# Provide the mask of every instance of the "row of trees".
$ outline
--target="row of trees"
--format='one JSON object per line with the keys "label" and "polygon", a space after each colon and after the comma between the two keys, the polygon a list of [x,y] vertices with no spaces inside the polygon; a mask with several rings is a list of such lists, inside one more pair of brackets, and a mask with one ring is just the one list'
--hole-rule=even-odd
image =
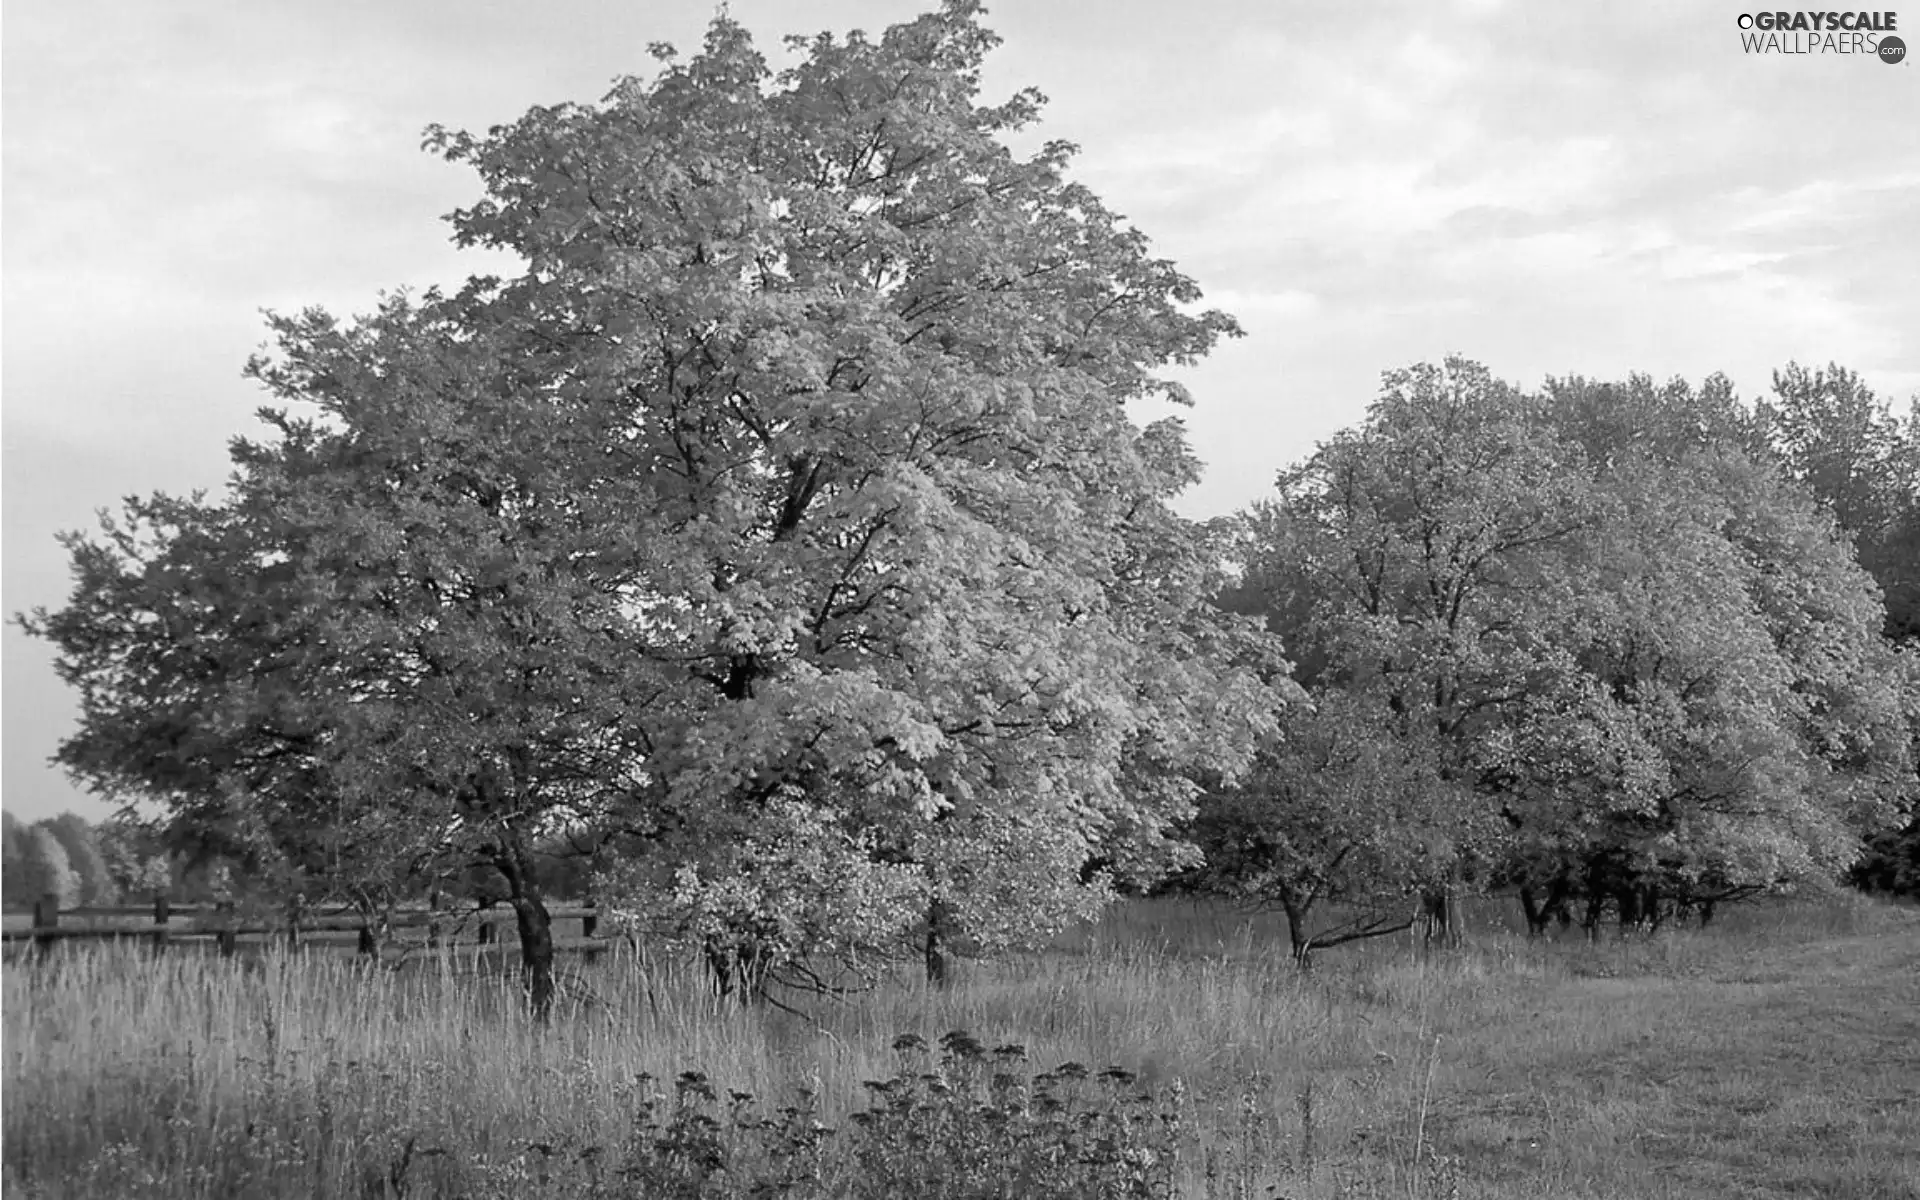
{"label": "row of trees", "polygon": [[[221,839],[204,837],[192,827],[123,813],[94,825],[70,812],[28,824],[4,812],[4,904],[10,912],[29,909],[42,898],[51,894],[63,909],[86,905],[143,904],[162,894],[179,904],[253,901],[277,909],[288,896],[283,886],[297,882],[221,853]],[[544,892],[565,901],[585,900],[593,890],[583,857],[564,837],[539,843],[537,874]],[[416,875],[408,886],[383,897],[387,902],[430,902],[434,893],[476,901],[500,899],[485,872],[473,871],[464,878]]]}
{"label": "row of trees", "polygon": [[0,813],[4,845],[4,863],[0,870],[0,886],[4,886],[4,903],[10,909],[29,907],[45,895],[55,895],[63,908],[84,904],[112,904],[118,900],[123,886],[109,866],[98,832],[83,819],[71,813],[29,824],[17,820],[11,813]]}
{"label": "row of trees", "polygon": [[[1719,377],[1701,387],[1561,380],[1526,394],[1465,360],[1391,373],[1368,418],[1280,477],[1276,496],[1239,520],[1241,576],[1224,603],[1260,617],[1292,650],[1316,711],[1290,722],[1242,783],[1211,794],[1194,829],[1208,856],[1197,882],[1276,903],[1291,917],[1296,952],[1405,926],[1389,916],[1404,897],[1466,881],[1517,888],[1535,929],[1581,903],[1589,926],[1610,903],[1623,921],[1658,920],[1673,903],[1697,905],[1840,875],[1859,860],[1862,839],[1901,824],[1915,796],[1913,746],[1920,682],[1909,643],[1916,614],[1910,547],[1920,520],[1916,442],[1846,370],[1780,372],[1772,399],[1749,410]],[[1330,900],[1353,906],[1352,921],[1326,929],[1312,910]]]}
{"label": "row of trees", "polygon": [[1366,426],[1334,439],[1243,522],[1188,523],[1168,503],[1198,472],[1178,421],[1136,424],[1128,405],[1186,395],[1166,376],[1239,330],[1066,169],[1071,145],[1015,155],[1006,140],[1038,116],[1037,94],[980,104],[979,66],[995,40],[964,0],[881,35],[794,41],[797,64],[775,75],[738,24],[716,19],[701,52],[592,104],[542,108],[483,137],[432,130],[431,145],[479,172],[486,195],[451,218],[458,242],[517,255],[520,274],[388,302],[351,323],[314,311],[271,321],[276,347],[249,368],[275,399],[266,440],[236,442],[225,495],[134,499],[96,535],[69,536],[76,585],[67,606],[24,621],[53,645],[83,714],[59,761],[104,795],[156,805],[175,848],[222,856],[264,886],[378,906],[429,884],[484,889],[513,905],[535,1007],[553,995],[547,862],[566,857],[625,919],[701,947],[719,978],[757,988],[773,972],[918,955],[938,978],[952,949],[1028,942],[1096,909],[1116,888],[1206,866],[1205,879],[1312,912],[1319,901],[1511,881],[1549,891],[1615,854],[1627,875],[1713,887],[1834,871],[1901,801],[1903,660],[1884,652],[1876,596],[1803,488],[1709,421],[1752,424],[1727,393],[1568,384],[1525,398],[1463,362],[1395,374]]}
{"label": "row of trees", "polygon": [[230,900],[248,891],[248,880],[235,878],[234,865],[218,857],[172,849],[163,825],[117,817],[93,825],[72,812],[28,824],[4,812],[4,903],[10,911],[26,910],[49,894],[64,908],[88,905],[144,904],[159,894],[188,903]]}

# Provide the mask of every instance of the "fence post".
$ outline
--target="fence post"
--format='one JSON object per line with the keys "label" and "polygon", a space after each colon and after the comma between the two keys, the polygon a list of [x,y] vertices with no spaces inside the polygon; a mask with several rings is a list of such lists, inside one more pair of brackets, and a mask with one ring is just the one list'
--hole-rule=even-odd
{"label": "fence post", "polygon": [[288,902],[287,946],[291,949],[297,949],[300,943],[300,923],[305,901],[304,894],[297,894]]}
{"label": "fence post", "polygon": [[59,901],[57,894],[49,892],[36,901],[34,909],[35,944],[37,955],[44,956],[50,953],[56,938],[50,931],[58,927]]}
{"label": "fence post", "polygon": [[152,936],[152,944],[157,948],[163,948],[168,945],[170,936],[170,898],[166,892],[156,892],[153,905],[154,925]]}
{"label": "fence post", "polygon": [[478,929],[478,944],[484,946],[493,944],[496,935],[494,923],[490,918],[490,911],[495,907],[495,902],[491,899],[482,899],[479,904],[480,914]]}
{"label": "fence post", "polygon": [[230,900],[217,905],[217,917],[219,928],[217,939],[220,955],[224,958],[230,958],[235,955],[237,947],[237,933],[234,927],[234,905]]}
{"label": "fence post", "polygon": [[586,902],[589,911],[582,916],[582,936],[587,939],[596,936],[598,920],[597,901],[591,899]]}

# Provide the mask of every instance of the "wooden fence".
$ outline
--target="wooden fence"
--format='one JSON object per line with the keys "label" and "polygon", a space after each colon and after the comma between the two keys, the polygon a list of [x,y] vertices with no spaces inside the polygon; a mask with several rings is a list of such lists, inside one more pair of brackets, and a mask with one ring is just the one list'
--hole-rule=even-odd
{"label": "wooden fence", "polygon": [[[380,953],[381,934],[406,929],[426,929],[425,941],[407,944],[435,949],[466,945],[478,951],[518,949],[515,920],[511,907],[489,904],[459,909],[410,906],[373,914],[353,909],[310,910],[291,904],[279,922],[243,921],[232,905],[174,905],[162,894],[148,906],[87,906],[61,911],[57,896],[47,895],[35,904],[31,928],[0,930],[0,937],[9,948],[28,941],[42,956],[64,941],[139,940],[158,948],[185,943],[213,944],[224,957],[235,954],[242,938],[261,939],[298,947],[314,933],[356,932],[358,953],[375,957]],[[614,939],[598,936],[599,911],[595,905],[560,904],[547,906],[552,922],[580,921],[580,937],[553,936],[556,953],[584,953],[590,960],[615,944]]]}

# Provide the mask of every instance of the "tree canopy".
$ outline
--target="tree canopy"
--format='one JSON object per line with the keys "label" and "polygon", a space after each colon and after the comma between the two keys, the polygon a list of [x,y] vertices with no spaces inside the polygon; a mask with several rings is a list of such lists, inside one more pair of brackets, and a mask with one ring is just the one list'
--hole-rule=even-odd
{"label": "tree canopy", "polygon": [[[1532,917],[1577,895],[1635,917],[1650,896],[1709,898],[1835,876],[1859,856],[1862,837],[1897,820],[1912,798],[1913,664],[1882,640],[1882,596],[1821,504],[1771,457],[1764,424],[1717,378],[1702,388],[1562,380],[1531,396],[1458,359],[1390,373],[1365,423],[1326,442],[1245,517],[1241,577],[1223,603],[1264,617],[1301,662],[1300,678],[1352,748],[1333,755],[1313,723],[1289,723],[1245,786],[1220,792],[1200,824],[1223,882],[1289,903],[1330,885],[1378,897],[1433,883],[1437,850],[1483,881],[1521,885]],[[1381,763],[1404,776],[1383,792]]]}
{"label": "tree canopy", "polygon": [[[1231,775],[1275,717],[1271,642],[1200,602],[1219,585],[1220,555],[1167,502],[1197,474],[1178,421],[1136,424],[1130,402],[1182,394],[1163,369],[1195,360],[1236,327],[1091,192],[1066,178],[1069,144],[1016,156],[1004,139],[1037,119],[1037,93],[980,105],[978,67],[995,42],[972,3],[955,2],[881,35],[793,41],[802,61],[774,75],[742,27],[722,15],[689,60],[661,46],[656,78],[623,80],[601,104],[544,107],[482,137],[433,129],[429,144],[479,173],[486,196],[451,217],[458,242],[513,251],[524,272],[385,304],[350,323],[317,311],[272,318],[275,347],[250,369],[276,399],[267,440],[236,443],[225,497],[132,501],[101,538],[70,537],[77,584],[69,606],[27,622],[54,643],[84,712],[60,759],[106,793],[163,799],[177,822],[300,878],[391,885],[398,874],[487,863],[505,883],[531,963],[546,962],[547,923],[531,860],[540,836],[565,831],[619,852],[618,885],[636,917],[781,953],[948,934],[994,942],[1043,932],[1099,903],[1110,878],[1087,861],[1149,871],[1181,858],[1167,830],[1190,812],[1200,773]],[[793,860],[778,888],[763,878],[774,853]],[[817,920],[823,897],[860,920]]]}
{"label": "tree canopy", "polygon": [[[1861,566],[1872,575],[1885,596],[1887,637],[1910,650],[1920,647],[1920,396],[1914,397],[1904,421],[1853,372],[1836,364],[1817,370],[1793,364],[1774,374],[1773,395],[1757,407],[1761,435],[1785,473],[1819,499],[1852,542]],[[1890,831],[1874,839],[1853,877],[1865,886],[1911,896],[1920,895],[1920,808],[1904,829]],[[1908,790],[1920,795],[1920,778]]]}

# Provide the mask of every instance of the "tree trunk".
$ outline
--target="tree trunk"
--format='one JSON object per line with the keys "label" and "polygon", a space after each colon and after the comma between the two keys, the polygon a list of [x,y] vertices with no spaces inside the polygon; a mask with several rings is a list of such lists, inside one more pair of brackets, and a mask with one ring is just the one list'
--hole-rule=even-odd
{"label": "tree trunk", "polygon": [[1618,908],[1618,929],[1623,938],[1637,928],[1641,920],[1640,902],[1641,894],[1637,885],[1625,884],[1618,889],[1615,897]]}
{"label": "tree trunk", "polygon": [[1609,895],[1612,890],[1612,879],[1608,866],[1602,858],[1596,857],[1587,863],[1584,891],[1586,905],[1582,923],[1590,941],[1596,941],[1601,937],[1599,927]]}
{"label": "tree trunk", "polygon": [[520,938],[522,979],[528,995],[530,1008],[536,1018],[544,1022],[549,1018],[555,994],[554,950],[550,916],[541,897],[531,887],[512,899]]}
{"label": "tree trunk", "polygon": [[950,980],[950,967],[947,950],[947,942],[952,933],[953,910],[945,900],[935,899],[929,903],[924,950],[926,981],[930,987],[944,987]]}
{"label": "tree trunk", "polygon": [[1583,928],[1590,940],[1596,940],[1600,937],[1599,924],[1604,911],[1606,899],[1604,892],[1593,891],[1588,894],[1586,909],[1583,920]]}
{"label": "tree trunk", "polygon": [[1523,885],[1518,891],[1527,927],[1528,939],[1534,939],[1544,935],[1551,915],[1545,904],[1539,902],[1531,887]]}
{"label": "tree trunk", "polygon": [[522,982],[527,992],[531,1013],[542,1023],[549,1018],[555,994],[554,950],[550,915],[539,892],[525,849],[516,830],[508,829],[503,833],[495,854],[495,865],[508,883],[508,900],[514,911],[520,941]]}
{"label": "tree trunk", "polygon": [[1542,908],[1542,920],[1556,919],[1563,931],[1572,924],[1572,915],[1569,903],[1572,889],[1570,879],[1563,873],[1556,876],[1549,885],[1547,896]]}
{"label": "tree trunk", "polygon": [[702,950],[716,999],[724,1003],[732,1001],[743,1006],[765,999],[769,963],[766,959],[759,943],[751,937],[743,936],[733,941],[723,941],[717,938],[706,939]]}
{"label": "tree trunk", "polygon": [[1450,884],[1422,893],[1422,910],[1425,920],[1423,944],[1429,950],[1437,946],[1449,949],[1458,948],[1463,938],[1456,886]]}
{"label": "tree trunk", "polygon": [[1296,902],[1290,891],[1283,891],[1280,897],[1281,906],[1287,920],[1291,957],[1297,968],[1304,971],[1310,967],[1313,947],[1311,934],[1307,931],[1311,905],[1303,906]]}
{"label": "tree trunk", "polygon": [[377,966],[381,959],[381,939],[391,924],[381,906],[362,896],[354,905],[360,916],[362,922],[357,932],[357,953]]}
{"label": "tree trunk", "polygon": [[708,970],[710,980],[716,999],[724,1003],[731,997],[735,989],[735,967],[733,947],[709,937],[703,944],[702,951]]}

